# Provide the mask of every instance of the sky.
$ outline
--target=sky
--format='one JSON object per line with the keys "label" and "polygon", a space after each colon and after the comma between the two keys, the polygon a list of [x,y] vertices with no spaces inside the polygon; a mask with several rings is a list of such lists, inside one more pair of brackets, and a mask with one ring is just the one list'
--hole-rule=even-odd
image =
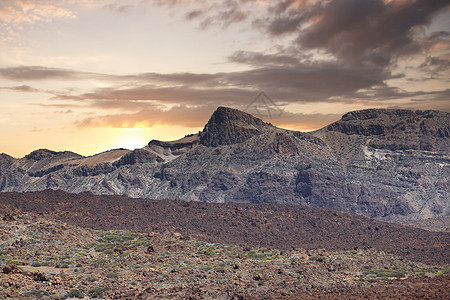
{"label": "sky", "polygon": [[57,151],[69,150],[84,155],[90,155],[114,148],[132,149],[145,146],[151,139],[172,140],[200,131],[218,106],[226,106],[244,110],[280,127],[304,131],[315,130],[337,120],[348,111],[371,108],[433,109],[450,112],[450,6],[446,0],[280,0],[165,0],[0,0],[0,151],[15,157],[21,157],[36,149],[45,148]]}

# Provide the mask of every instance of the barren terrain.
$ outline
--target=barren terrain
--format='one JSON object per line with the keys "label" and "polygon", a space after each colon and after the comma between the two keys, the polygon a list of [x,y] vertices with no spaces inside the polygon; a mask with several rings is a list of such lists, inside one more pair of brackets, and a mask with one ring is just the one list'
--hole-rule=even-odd
{"label": "barren terrain", "polygon": [[94,195],[90,193],[71,194],[60,191],[45,191],[24,193],[0,193],[0,203],[10,208],[39,214],[43,217],[64,222],[85,228],[100,230],[130,230],[136,232],[177,232],[207,242],[236,244],[242,246],[263,247],[287,250],[296,249],[315,249],[324,248],[331,251],[359,249],[374,249],[398,255],[413,260],[433,264],[450,264],[450,233],[428,231],[382,222],[364,217],[322,208],[293,205],[261,204],[241,204],[237,203],[219,204],[163,200],[135,199],[117,195],[107,196]]}
{"label": "barren terrain", "polygon": [[[175,231],[141,232],[122,230],[94,230],[71,225],[63,222],[50,220],[51,214],[23,212],[20,208],[11,209],[10,204],[0,204],[0,286],[0,298],[29,299],[49,298],[54,299],[80,298],[133,299],[339,299],[375,299],[384,298],[407,299],[447,299],[450,295],[448,287],[450,278],[448,265],[431,265],[413,261],[375,249],[357,249],[334,251],[323,249],[306,250],[301,248],[286,250],[262,247],[238,246],[232,244],[205,242]],[[35,198],[35,203],[44,203]]]}

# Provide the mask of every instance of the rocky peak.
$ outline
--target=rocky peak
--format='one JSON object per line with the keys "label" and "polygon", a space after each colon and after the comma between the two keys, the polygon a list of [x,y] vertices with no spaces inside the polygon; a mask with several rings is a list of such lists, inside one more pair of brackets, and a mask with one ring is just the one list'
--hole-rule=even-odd
{"label": "rocky peak", "polygon": [[366,136],[395,134],[420,135],[426,134],[431,136],[440,137],[450,137],[450,114],[443,112],[431,110],[423,111],[418,110],[394,109],[367,109],[347,113],[338,121],[326,127],[327,130],[341,132],[347,134],[357,134]]}
{"label": "rocky peak", "polygon": [[212,115],[208,122],[205,126],[200,138],[200,143],[209,147],[214,147],[222,145],[229,145],[243,142],[254,136],[262,133],[265,127],[270,126],[269,124],[247,113],[235,109],[224,107],[218,107],[216,111]]}
{"label": "rocky peak", "polygon": [[29,160],[34,160],[38,161],[44,159],[50,158],[56,155],[58,152],[46,149],[40,149],[33,151],[24,157]]}

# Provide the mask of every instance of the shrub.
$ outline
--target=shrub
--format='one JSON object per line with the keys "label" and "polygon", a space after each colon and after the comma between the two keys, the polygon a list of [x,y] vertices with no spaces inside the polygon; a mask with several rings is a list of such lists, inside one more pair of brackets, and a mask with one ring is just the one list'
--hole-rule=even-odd
{"label": "shrub", "polygon": [[78,289],[71,289],[68,293],[68,297],[73,298],[84,298],[84,292],[82,290]]}
{"label": "shrub", "polygon": [[40,267],[42,264],[36,261],[35,261],[30,265],[33,267]]}
{"label": "shrub", "polygon": [[106,273],[106,277],[111,279],[116,278],[118,277],[118,273],[116,272],[111,272],[107,274]]}
{"label": "shrub", "polygon": [[90,297],[95,298],[102,298],[104,294],[109,288],[104,286],[97,286],[92,288],[91,288],[88,293]]}
{"label": "shrub", "polygon": [[400,278],[405,277],[406,273],[406,271],[404,270],[371,270],[369,271],[365,271],[362,273],[366,276],[373,277],[375,277],[379,279],[398,278]]}

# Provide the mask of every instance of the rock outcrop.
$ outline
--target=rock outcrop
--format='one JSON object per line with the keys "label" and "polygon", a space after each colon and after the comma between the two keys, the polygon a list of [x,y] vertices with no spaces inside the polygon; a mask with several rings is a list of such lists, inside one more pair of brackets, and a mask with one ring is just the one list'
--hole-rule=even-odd
{"label": "rock outcrop", "polygon": [[122,194],[133,197],[143,197],[157,199],[180,199],[188,201],[217,202],[284,203],[325,207],[386,220],[411,220],[450,215],[450,114],[438,111],[424,111],[372,109],[347,113],[338,121],[314,132],[306,133],[278,128],[248,114],[234,109],[219,107],[213,114],[201,133],[189,135],[177,141],[167,142],[152,140],[146,147],[132,151],[124,149],[113,150],[89,157],[83,157],[71,152],[57,152],[40,149],[19,160],[4,154],[0,155],[0,191],[32,191],[50,188],[73,192],[90,191],[97,194]]}
{"label": "rock outcrop", "polygon": [[200,138],[200,143],[208,147],[212,146],[213,147],[224,145],[230,145],[243,142],[254,136],[262,133],[265,127],[270,126],[260,119],[256,118],[249,114],[238,110],[224,107],[219,107],[213,114],[205,126]]}

